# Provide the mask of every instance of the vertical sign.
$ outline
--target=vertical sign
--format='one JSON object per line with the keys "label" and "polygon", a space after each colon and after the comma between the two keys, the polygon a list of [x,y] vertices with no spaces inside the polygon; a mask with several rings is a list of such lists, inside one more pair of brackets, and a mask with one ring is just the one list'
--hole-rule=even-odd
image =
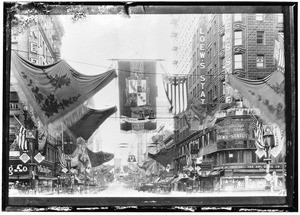
{"label": "vertical sign", "polygon": [[233,89],[232,88],[228,83],[227,76],[227,74],[231,74],[232,72],[233,65],[232,64],[233,51],[232,50],[232,14],[224,14],[223,18],[225,18],[225,61],[225,102],[227,103],[231,103],[231,93]]}

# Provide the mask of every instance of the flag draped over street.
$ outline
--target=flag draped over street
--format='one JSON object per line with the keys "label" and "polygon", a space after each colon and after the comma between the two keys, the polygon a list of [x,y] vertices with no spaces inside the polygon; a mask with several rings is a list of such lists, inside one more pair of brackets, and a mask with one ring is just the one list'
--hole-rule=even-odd
{"label": "flag draped over street", "polygon": [[90,160],[91,166],[91,167],[95,167],[99,166],[104,163],[108,162],[114,158],[114,154],[100,151],[101,152],[93,152],[87,148],[86,149],[87,153]]}
{"label": "flag draped over street", "polygon": [[164,89],[169,102],[171,106],[170,111],[171,112],[176,115],[186,110],[187,106],[187,79],[186,75],[171,75],[164,75],[163,78]]}
{"label": "flag draped over street", "polygon": [[175,149],[175,145],[172,145],[172,146],[168,148],[164,148],[159,151],[158,153],[154,154],[148,153],[148,157],[156,161],[165,167],[167,167],[168,164],[172,164],[171,163],[174,157]]}
{"label": "flag draped over street", "polygon": [[12,52],[11,61],[11,70],[18,82],[19,87],[25,95],[27,100],[39,117],[44,126],[53,123],[63,117],[65,121],[70,120],[76,121],[75,117],[79,117],[83,115],[87,109],[83,108],[83,103],[99,91],[117,76],[115,70],[108,71],[102,74],[90,76],[81,74],[72,68],[69,64],[62,60],[49,65],[41,66],[33,64],[24,59],[17,52]]}
{"label": "flag draped over street", "polygon": [[87,112],[74,124],[67,128],[71,131],[75,138],[81,137],[85,140],[88,140],[91,136],[107,118],[117,111],[117,107],[112,107],[107,109],[101,110],[99,110],[88,108]]}
{"label": "flag draped over street", "polygon": [[228,75],[228,79],[231,86],[239,91],[254,107],[259,108],[265,120],[271,123],[276,123],[285,132],[285,102],[284,79],[284,74],[279,70],[277,70],[265,78],[261,80],[251,80],[245,79],[232,75],[233,74]]}

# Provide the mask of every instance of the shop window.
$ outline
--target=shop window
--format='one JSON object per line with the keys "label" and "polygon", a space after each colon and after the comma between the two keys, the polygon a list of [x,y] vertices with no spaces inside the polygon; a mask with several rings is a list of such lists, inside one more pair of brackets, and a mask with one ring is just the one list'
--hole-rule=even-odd
{"label": "shop window", "polygon": [[242,45],[242,31],[235,31],[234,34],[234,45]]}
{"label": "shop window", "polygon": [[256,64],[257,68],[264,68],[265,67],[264,64],[265,64],[264,55],[260,54],[259,53],[256,57]]}
{"label": "shop window", "polygon": [[238,151],[229,151],[225,152],[225,159],[226,163],[238,163]]}
{"label": "shop window", "polygon": [[264,44],[264,31],[257,31],[257,44]]}
{"label": "shop window", "polygon": [[244,152],[242,151],[238,151],[238,163],[244,163],[244,155],[243,157]]}

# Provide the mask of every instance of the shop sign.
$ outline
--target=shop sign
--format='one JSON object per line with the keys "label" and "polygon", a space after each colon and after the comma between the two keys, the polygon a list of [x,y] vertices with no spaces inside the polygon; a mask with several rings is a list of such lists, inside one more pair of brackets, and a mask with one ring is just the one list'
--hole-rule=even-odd
{"label": "shop sign", "polygon": [[[234,165],[220,166],[220,168],[225,169],[239,169],[246,168],[253,169],[251,168],[260,169],[264,169],[266,168],[266,164],[246,164],[244,165]],[[270,168],[273,168],[277,169],[281,168],[281,165],[279,164],[270,164]]]}
{"label": "shop sign", "polygon": [[33,158],[39,163],[40,163],[46,158],[44,156],[39,153]]}
{"label": "shop sign", "polygon": [[247,127],[245,123],[235,123],[231,124],[222,126],[218,126],[217,131],[217,141],[222,140],[242,139],[247,139],[249,131],[248,130],[248,125]]}
{"label": "shop sign", "polygon": [[19,157],[20,159],[23,163],[27,163],[30,159],[30,157],[25,153],[24,153]]}
{"label": "shop sign", "polygon": [[197,164],[197,166],[199,166],[202,172],[203,171],[211,171],[213,168],[213,166],[211,162],[202,162],[201,164]]}
{"label": "shop sign", "polygon": [[271,181],[272,179],[272,175],[268,173],[265,177],[265,178],[267,181]]}
{"label": "shop sign", "polygon": [[21,164],[11,164],[8,169],[9,172],[8,172],[10,176],[13,175],[23,175],[28,174],[29,169],[27,165]]}
{"label": "shop sign", "polygon": [[217,144],[217,148],[220,149],[234,149],[238,148],[243,149],[247,148],[247,143],[242,141],[234,142],[236,141],[231,141],[229,142],[218,142]]}
{"label": "shop sign", "polygon": [[49,169],[50,168],[42,165],[38,165],[37,168],[38,168],[38,172],[41,173],[47,174],[53,172]]}

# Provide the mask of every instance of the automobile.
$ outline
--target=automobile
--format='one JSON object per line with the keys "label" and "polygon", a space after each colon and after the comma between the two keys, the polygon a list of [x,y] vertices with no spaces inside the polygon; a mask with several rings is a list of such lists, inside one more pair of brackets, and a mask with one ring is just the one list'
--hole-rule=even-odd
{"label": "automobile", "polygon": [[140,193],[140,191],[145,192],[146,191],[150,191],[156,187],[152,184],[145,184],[143,185],[137,188],[139,189],[137,189]]}

